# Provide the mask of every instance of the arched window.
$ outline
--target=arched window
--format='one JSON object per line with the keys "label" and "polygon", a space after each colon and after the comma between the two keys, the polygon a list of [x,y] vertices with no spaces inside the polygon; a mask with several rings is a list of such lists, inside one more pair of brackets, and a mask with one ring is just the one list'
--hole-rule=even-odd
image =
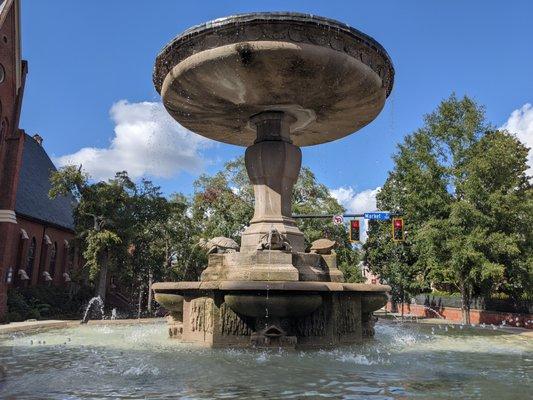
{"label": "arched window", "polygon": [[70,272],[74,269],[74,264],[76,252],[76,249],[74,245],[70,245],[68,251],[69,249],[68,260],[68,268],[67,272],[71,273]]}
{"label": "arched window", "polygon": [[31,280],[35,260],[36,246],[36,240],[33,236],[28,250],[28,252],[26,266],[26,273]]}
{"label": "arched window", "polygon": [[53,278],[54,276],[56,267],[57,255],[57,242],[54,242],[51,250],[50,259],[49,273]]}
{"label": "arched window", "polygon": [[26,260],[24,257],[27,246],[27,242],[29,241],[29,237],[26,231],[21,228],[20,231],[19,241],[17,255],[16,264],[16,268],[14,282],[18,283],[19,274],[19,270],[24,270],[26,266],[25,264]]}

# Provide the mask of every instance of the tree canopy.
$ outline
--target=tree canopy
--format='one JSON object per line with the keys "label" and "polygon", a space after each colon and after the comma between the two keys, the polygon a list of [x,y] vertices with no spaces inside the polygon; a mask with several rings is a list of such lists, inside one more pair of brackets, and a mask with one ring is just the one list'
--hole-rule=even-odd
{"label": "tree canopy", "polygon": [[[249,222],[253,214],[253,190],[244,167],[244,159],[241,157],[225,164],[223,170],[211,176],[202,175],[195,181],[193,195],[175,194],[167,198],[162,194],[161,189],[148,180],[133,182],[125,172],[118,172],[114,178],[107,181],[91,182],[88,176],[79,168],[72,166],[64,167],[52,175],[50,197],[72,193],[76,197],[75,220],[77,235],[86,265],[79,278],[95,284],[97,296],[105,297],[108,274],[113,274],[121,290],[127,290],[132,298],[138,294],[139,305],[149,293],[148,288],[152,281],[171,280],[197,280],[207,264],[206,254],[198,244],[201,238],[208,239],[218,236],[226,236],[240,242],[240,235]],[[339,264],[349,282],[359,281],[361,277],[357,264],[360,258],[358,251],[351,247],[345,228],[335,226],[328,220],[307,220],[298,222],[308,244],[319,238],[328,237],[339,242]],[[343,209],[330,194],[326,186],[318,182],[310,170],[304,167],[293,192],[293,208],[295,213],[343,213]]]}
{"label": "tree canopy", "polygon": [[398,212],[405,216],[407,236],[405,242],[397,243],[391,241],[390,227],[375,223],[371,224],[368,241],[365,245],[366,259],[372,270],[393,286],[394,291],[401,299],[428,289],[430,285],[461,292],[464,316],[467,321],[470,301],[474,294],[489,294],[497,291],[505,293],[515,299],[525,294],[531,295],[533,242],[531,226],[533,222],[533,190],[526,174],[528,149],[510,133],[494,129],[486,122],[483,108],[467,97],[459,99],[453,95],[441,103],[435,111],[425,117],[423,127],[405,137],[393,158],[394,166],[377,197],[378,208]]}

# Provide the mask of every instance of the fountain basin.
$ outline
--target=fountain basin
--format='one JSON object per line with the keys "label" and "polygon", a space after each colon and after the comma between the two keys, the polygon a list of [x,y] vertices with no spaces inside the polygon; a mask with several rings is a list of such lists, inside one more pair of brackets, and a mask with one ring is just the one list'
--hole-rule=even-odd
{"label": "fountain basin", "polygon": [[173,299],[183,298],[181,320],[174,320],[171,324],[172,338],[189,343],[195,343],[203,346],[216,347],[234,346],[243,347],[265,346],[272,343],[268,337],[262,337],[273,331],[279,332],[280,340],[275,342],[275,346],[304,348],[315,347],[328,347],[342,344],[359,343],[366,337],[372,337],[374,320],[371,313],[386,304],[386,293],[391,287],[384,285],[355,284],[336,282],[280,281],[201,281],[199,282],[164,282],[152,284],[152,289],[158,299],[169,301],[174,313],[179,312],[179,302]]}
{"label": "fountain basin", "polygon": [[262,294],[229,294],[224,296],[224,301],[235,313],[249,317],[261,318],[272,317],[300,317],[313,313],[322,303],[322,296],[314,294],[285,295],[276,293],[270,294]]}
{"label": "fountain basin", "polygon": [[171,311],[182,312],[183,308],[183,303],[184,299],[182,295],[175,294],[169,293],[160,293],[156,292],[154,297],[157,302],[164,306],[167,310]]}
{"label": "fountain basin", "polygon": [[388,298],[385,293],[366,293],[362,298],[362,311],[365,313],[370,313],[379,309],[383,307],[387,302]]}
{"label": "fountain basin", "polygon": [[157,57],[153,80],[167,110],[181,124],[192,131],[221,142],[246,146],[252,145],[256,138],[255,129],[250,124],[250,117],[266,111],[280,111],[292,116],[291,139],[296,146],[313,145],[339,139],[358,130],[372,121],[379,113],[392,89],[394,73],[392,63],[384,48],[368,35],[337,21],[316,16],[294,13],[253,13],[222,18],[187,30],[169,43]]}
{"label": "fountain basin", "polygon": [[255,398],[259,399],[308,398],[331,398],[428,399],[455,400],[459,398],[511,400],[529,398],[533,388],[533,382],[530,377],[533,349],[531,337],[505,331],[503,327],[481,329],[448,325],[398,324],[381,320],[376,325],[378,340],[366,342],[364,346],[349,346],[323,351],[303,350],[298,352],[273,350],[206,349],[179,344],[164,337],[167,327],[163,321],[140,324],[137,320],[125,325],[118,320],[85,325],[73,324],[67,328],[0,336],[0,356],[6,375],[0,378],[2,398],[62,399],[85,398],[104,399],[131,398],[165,399],[174,398],[201,399]]}

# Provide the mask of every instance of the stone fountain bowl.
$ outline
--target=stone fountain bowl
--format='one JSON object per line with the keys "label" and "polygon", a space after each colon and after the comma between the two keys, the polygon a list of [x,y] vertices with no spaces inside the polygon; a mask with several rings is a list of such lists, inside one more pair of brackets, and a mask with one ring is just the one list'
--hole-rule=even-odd
{"label": "stone fountain bowl", "polygon": [[291,139],[296,146],[314,145],[339,139],[364,127],[378,115],[392,89],[394,74],[392,63],[385,49],[371,37],[338,21],[310,15],[293,13],[252,13],[221,18],[189,29],[170,42],[157,57],[153,78],[156,89],[160,92],[166,109],[180,124],[199,134],[222,142],[245,146],[252,145],[257,136],[249,118],[264,111],[281,111],[292,116],[294,121],[290,129]]}
{"label": "stone fountain bowl", "polygon": [[210,281],[206,282],[160,282],[152,285],[156,301],[172,312],[183,312],[184,297],[196,297],[209,296],[215,292],[220,293],[227,305],[238,314],[250,317],[262,318],[267,314],[274,317],[299,317],[311,314],[322,305],[323,295],[330,293],[341,293],[361,296],[361,307],[363,313],[370,313],[384,306],[387,301],[387,293],[391,288],[386,285],[378,285],[324,282],[283,282],[261,281]]}
{"label": "stone fountain bowl", "polygon": [[240,315],[257,318],[274,317],[285,318],[290,317],[292,318],[305,316],[311,314],[322,304],[322,298],[320,294],[311,294],[307,293],[303,294],[281,294],[277,292],[271,293],[256,293],[252,294],[240,293],[225,294],[224,299],[225,303],[235,312]]}
{"label": "stone fountain bowl", "polygon": [[173,293],[161,293],[156,291],[154,297],[156,301],[168,310],[172,312],[181,312],[183,308],[183,304],[184,298],[182,295]]}

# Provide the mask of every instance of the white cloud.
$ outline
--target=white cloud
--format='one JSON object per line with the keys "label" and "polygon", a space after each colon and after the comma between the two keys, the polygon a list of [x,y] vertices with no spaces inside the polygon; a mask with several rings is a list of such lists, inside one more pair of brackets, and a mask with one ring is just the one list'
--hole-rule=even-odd
{"label": "white cloud", "polygon": [[376,201],[376,196],[381,188],[369,189],[360,192],[356,192],[352,187],[341,187],[339,188],[330,190],[331,195],[343,206],[344,206],[349,213],[363,213],[377,210]]}
{"label": "white cloud", "polygon": [[533,175],[533,107],[531,103],[527,103],[519,109],[513,111],[507,121],[502,127],[512,133],[516,134],[516,137],[528,147],[530,148],[528,158],[529,169],[526,171],[529,176]]}
{"label": "white cloud", "polygon": [[84,170],[88,172],[92,178],[99,180],[113,177],[116,171],[126,170],[132,178],[138,178],[142,176],[150,176],[168,178],[177,174],[182,171],[197,173],[203,168],[204,162],[202,157],[201,150],[212,145],[213,141],[193,133],[178,124],[166,111],[161,102],[148,102],[130,103],[126,100],[121,100],[111,105],[110,116],[115,124],[114,132],[115,134],[107,148],[86,147],[72,154],[61,156],[54,159],[57,165],[62,166],[72,164],[77,165],[82,164]]}

